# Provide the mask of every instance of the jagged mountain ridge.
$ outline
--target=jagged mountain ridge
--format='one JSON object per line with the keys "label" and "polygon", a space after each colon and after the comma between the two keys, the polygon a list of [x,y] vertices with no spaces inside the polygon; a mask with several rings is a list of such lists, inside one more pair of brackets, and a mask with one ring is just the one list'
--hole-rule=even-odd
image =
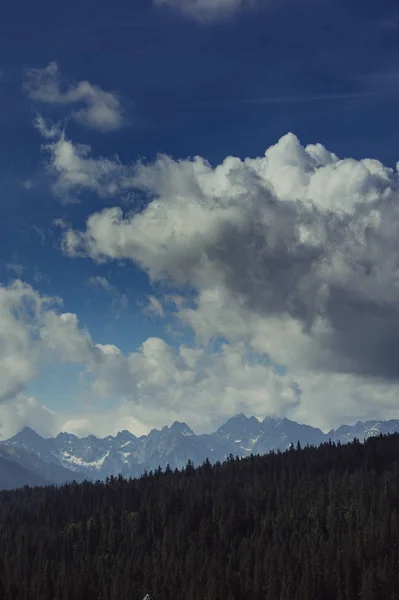
{"label": "jagged mountain ridge", "polygon": [[81,439],[71,433],[61,433],[55,438],[43,438],[30,428],[26,428],[2,444],[9,448],[18,449],[30,455],[36,455],[40,461],[75,474],[76,479],[86,477],[91,479],[104,478],[109,475],[121,474],[127,477],[137,477],[145,471],[153,470],[160,466],[164,469],[168,463],[171,468],[182,468],[189,458],[196,466],[208,458],[211,462],[222,461],[231,454],[243,457],[253,454],[264,454],[274,449],[284,450],[296,443],[317,445],[330,439],[336,442],[346,443],[357,437],[362,440],[371,436],[399,431],[399,420],[359,422],[352,426],[342,426],[325,434],[320,429],[297,423],[288,419],[278,419],[267,416],[263,421],[240,414],[233,417],[211,434],[196,435],[187,424],[176,422],[170,427],[165,426],[161,430],[153,429],[149,434],[138,437],[126,430],[105,438],[98,438],[92,435]]}

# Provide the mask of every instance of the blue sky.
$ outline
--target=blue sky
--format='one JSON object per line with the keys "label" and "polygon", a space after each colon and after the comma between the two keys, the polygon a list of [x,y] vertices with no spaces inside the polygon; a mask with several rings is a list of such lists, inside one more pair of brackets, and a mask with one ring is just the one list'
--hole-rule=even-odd
{"label": "blue sky", "polygon": [[[394,205],[397,192],[399,68],[399,11],[394,2],[334,1],[232,1],[178,0],[100,3],[72,1],[66,5],[19,2],[5,8],[0,25],[0,181],[2,216],[0,223],[0,280],[4,293],[3,314],[21,329],[19,340],[0,334],[0,369],[4,382],[0,412],[4,436],[29,423],[49,435],[66,426],[79,433],[113,433],[123,426],[139,432],[180,419],[200,430],[211,429],[236,412],[285,415],[326,428],[363,418],[397,416],[395,344],[387,332],[396,332],[395,259]],[[81,354],[48,326],[48,312],[19,313],[28,302],[45,297],[62,297],[62,304],[47,310],[77,315],[74,344],[90,336],[90,349]],[[109,244],[103,229],[88,230],[87,219],[110,207],[122,207],[117,235],[124,237]],[[313,265],[316,242],[299,241],[299,230],[311,223],[320,247],[331,249],[317,264],[330,265],[328,277]],[[99,369],[96,344],[117,346],[125,363]],[[281,139],[260,190],[254,176],[263,178],[265,166],[246,165],[245,158],[261,157]],[[212,221],[219,207],[236,203],[236,185],[240,190],[240,224],[237,215]],[[302,150],[317,143],[347,162],[333,176],[324,150]],[[283,254],[293,239],[283,223],[294,204],[297,253]],[[265,192],[280,208],[260,234],[256,226],[265,216]],[[228,157],[240,159],[223,184],[213,169]],[[362,254],[356,254],[352,242],[364,221],[366,207],[372,234],[363,229]],[[322,168],[331,175],[317,182],[295,195],[306,178]],[[373,282],[358,281],[359,265],[372,264]],[[339,275],[333,271],[338,262],[334,240],[347,249]],[[123,220],[142,212],[146,215],[122,233]],[[153,353],[143,368],[143,346],[148,340]],[[307,260],[313,266],[302,280],[297,271]],[[282,237],[272,253],[269,242],[275,230]],[[193,177],[190,157],[204,158]],[[13,293],[16,278],[30,291]],[[157,205],[157,228],[147,209]],[[369,158],[382,162],[378,168],[362,161]],[[307,201],[324,213],[316,218]],[[381,366],[373,351],[365,348],[380,348]],[[359,315],[374,326],[364,329]],[[249,378],[232,376],[238,368]],[[208,168],[208,184],[199,180]],[[334,218],[341,226],[332,233]],[[76,178],[83,176],[86,183],[77,185]]]}

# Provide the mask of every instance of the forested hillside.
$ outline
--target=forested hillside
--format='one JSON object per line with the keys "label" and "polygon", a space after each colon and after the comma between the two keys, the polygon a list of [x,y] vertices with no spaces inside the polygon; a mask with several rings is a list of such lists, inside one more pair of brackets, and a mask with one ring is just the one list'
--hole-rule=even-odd
{"label": "forested hillside", "polygon": [[158,471],[134,480],[111,478],[104,483],[67,484],[62,486],[0,492],[0,597],[10,600],[141,600],[148,592],[156,600],[338,600],[360,598],[364,600],[399,599],[399,434],[342,445],[327,443],[318,448],[294,448],[286,452],[240,459],[230,458],[226,463],[213,465],[208,462],[196,470],[190,463],[182,472]]}

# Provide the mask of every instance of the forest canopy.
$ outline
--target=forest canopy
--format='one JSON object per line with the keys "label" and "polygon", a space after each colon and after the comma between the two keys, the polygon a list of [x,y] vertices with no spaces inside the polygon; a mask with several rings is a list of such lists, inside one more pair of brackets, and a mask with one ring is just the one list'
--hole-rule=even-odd
{"label": "forest canopy", "polygon": [[190,461],[182,471],[156,470],[134,481],[112,476],[104,482],[71,483],[60,487],[29,488],[0,492],[0,597],[10,600],[141,600],[148,593],[155,600],[301,600],[397,599],[399,587],[399,434],[343,445],[326,443],[317,448],[296,446],[286,451],[240,459],[230,456],[226,462],[212,465],[207,461],[196,469]]}

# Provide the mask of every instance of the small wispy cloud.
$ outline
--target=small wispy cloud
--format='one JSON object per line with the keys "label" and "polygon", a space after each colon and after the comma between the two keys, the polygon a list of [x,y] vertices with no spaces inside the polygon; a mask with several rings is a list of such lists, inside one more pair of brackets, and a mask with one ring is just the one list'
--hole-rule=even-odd
{"label": "small wispy cloud", "polygon": [[89,278],[88,283],[93,286],[104,291],[112,297],[112,309],[117,317],[120,315],[121,311],[126,309],[128,305],[128,300],[126,294],[121,294],[117,288],[104,276],[94,276]]}
{"label": "small wispy cloud", "polygon": [[6,270],[14,272],[17,276],[18,278],[22,278],[24,271],[25,270],[23,265],[17,262],[15,258],[13,258],[12,262],[6,263]]}
{"label": "small wispy cloud", "polygon": [[164,309],[162,303],[154,296],[149,296],[148,301],[148,303],[144,308],[142,312],[147,315],[164,318]]}
{"label": "small wispy cloud", "polygon": [[126,195],[132,187],[132,176],[134,172],[134,166],[128,165],[123,165],[116,155],[111,159],[101,157],[93,158],[91,154],[91,146],[73,143],[66,135],[60,124],[52,124],[38,114],[33,122],[34,126],[47,141],[42,147],[47,156],[45,167],[47,174],[55,178],[55,182],[52,187],[53,192],[66,204],[79,202],[79,193],[83,191],[96,193],[102,197],[109,197],[122,194]]}
{"label": "small wispy cloud", "polygon": [[43,282],[50,283],[50,278],[44,273],[36,269],[35,268],[33,275],[33,280],[36,284],[43,283]]}
{"label": "small wispy cloud", "polygon": [[28,179],[20,182],[21,186],[26,190],[28,190],[32,189],[35,185],[35,181],[32,179]]}
{"label": "small wispy cloud", "polygon": [[46,234],[45,230],[41,227],[35,226],[37,225],[32,225],[32,229],[39,238],[42,245],[45,245],[46,241]]}
{"label": "small wispy cloud", "polygon": [[54,227],[59,227],[57,228],[65,229],[69,227],[70,225],[70,224],[66,219],[62,217],[58,217],[58,218],[53,219],[52,223]]}
{"label": "small wispy cloud", "polygon": [[[125,125],[124,113],[119,96],[114,92],[105,91],[100,87],[85,80],[79,82],[74,85],[63,83],[59,68],[56,62],[51,62],[46,68],[33,68],[28,70],[24,88],[30,98],[40,102],[55,105],[82,105],[73,111],[71,116],[76,121],[89,128],[105,132],[118,130]],[[55,131],[45,129],[45,123],[42,122],[42,134],[46,137],[55,137]]]}
{"label": "small wispy cloud", "polygon": [[94,286],[104,290],[110,294],[113,295],[117,294],[118,292],[117,288],[111,284],[107,278],[102,276],[94,276],[89,278],[89,283]]}
{"label": "small wispy cloud", "polygon": [[202,21],[209,21],[227,17],[248,5],[255,4],[259,0],[154,0],[154,4],[159,7],[169,7],[178,10],[182,12],[191,18]]}
{"label": "small wispy cloud", "polygon": [[59,137],[61,135],[62,131],[61,127],[59,123],[53,123],[45,119],[40,114],[36,114],[36,115],[33,121],[34,126],[39,132],[43,137],[49,140]]}

